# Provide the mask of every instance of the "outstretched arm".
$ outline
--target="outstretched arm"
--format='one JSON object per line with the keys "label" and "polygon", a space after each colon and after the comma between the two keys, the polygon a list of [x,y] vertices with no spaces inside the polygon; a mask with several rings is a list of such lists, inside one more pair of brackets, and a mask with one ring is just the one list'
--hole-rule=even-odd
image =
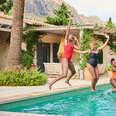
{"label": "outstretched arm", "polygon": [[68,27],[66,33],[64,42],[66,46],[67,45],[70,32],[71,20],[71,16],[69,14],[69,22]]}
{"label": "outstretched arm", "polygon": [[73,50],[78,53],[83,54],[89,53],[90,50],[82,51],[75,49]]}
{"label": "outstretched arm", "polygon": [[105,43],[100,47],[97,49],[99,50],[103,49],[107,44],[109,40],[109,36],[107,34],[103,34],[107,39]]}

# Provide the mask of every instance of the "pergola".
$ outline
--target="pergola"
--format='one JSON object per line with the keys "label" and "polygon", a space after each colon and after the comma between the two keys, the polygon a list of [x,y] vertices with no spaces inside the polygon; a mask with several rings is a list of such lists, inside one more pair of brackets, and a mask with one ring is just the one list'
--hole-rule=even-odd
{"label": "pergola", "polygon": [[[83,25],[71,26],[71,33],[78,33],[84,29],[88,29],[92,30],[95,35],[102,35],[100,34],[104,33],[110,34],[114,36],[116,35],[116,29],[109,29],[105,27],[101,26],[103,27],[96,27],[93,25],[88,25],[90,24],[86,25]],[[66,32],[67,28],[67,26],[45,26],[43,27],[37,27],[33,29],[32,30],[36,32],[42,32],[49,33],[64,34]]]}
{"label": "pergola", "polygon": [[[49,24],[41,22],[35,19],[30,19],[24,18],[24,25],[32,25],[34,24],[39,27],[37,27],[33,29],[34,31],[43,32],[56,33],[61,34],[66,32],[67,26],[56,26]],[[105,27],[102,26],[100,27],[101,26],[97,27],[93,25],[87,24],[85,25],[81,25],[73,26],[71,27],[71,31],[74,33],[82,31],[84,29],[89,29],[94,31],[94,33],[100,35],[101,33],[105,33],[109,34],[116,35],[116,29],[109,29]],[[12,22],[12,16],[5,15],[2,13],[0,13],[0,31],[4,31],[11,32]]]}
{"label": "pergola", "polygon": [[[33,29],[34,31],[43,32],[55,33],[62,34],[66,32],[67,26],[57,26],[45,23],[39,21],[34,19],[30,19],[24,18],[24,25],[34,25],[34,24],[39,27],[37,27]],[[100,35],[101,33],[105,33],[109,34],[116,35],[116,29],[109,29],[103,26],[96,27],[95,25],[85,24],[87,25],[83,25],[71,26],[71,30],[74,34],[75,33],[79,32],[84,29],[89,29],[94,31],[94,34]],[[0,13],[0,31],[4,31],[11,32],[12,22],[12,16],[5,15],[2,13]]]}
{"label": "pergola", "polygon": [[[11,32],[12,22],[12,16],[5,15],[2,13],[0,13],[0,31]],[[46,27],[44,26],[52,26],[52,25],[41,22],[33,19],[34,20],[30,19],[24,18],[24,26],[27,25],[34,25],[34,24],[38,26],[38,27],[42,26]]]}

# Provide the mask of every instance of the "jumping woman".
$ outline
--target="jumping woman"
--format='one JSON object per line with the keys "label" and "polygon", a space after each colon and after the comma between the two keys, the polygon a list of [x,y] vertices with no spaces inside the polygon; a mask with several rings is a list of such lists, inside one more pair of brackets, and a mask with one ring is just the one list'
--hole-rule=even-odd
{"label": "jumping woman", "polygon": [[[71,62],[72,54],[74,49],[78,50],[81,48],[78,46],[74,45],[73,46],[73,41],[77,39],[76,37],[71,34],[70,33],[71,20],[71,16],[69,16],[69,22],[67,30],[64,41],[64,52],[61,58],[60,57],[60,61],[62,64],[62,74],[54,80],[49,84],[49,89],[51,89],[53,84],[57,82],[57,81],[62,79],[65,78],[66,78],[65,82],[70,86],[72,85],[69,83],[70,78],[76,73],[73,63]],[[68,68],[70,69],[70,73],[67,77],[68,72]],[[79,43],[77,44],[79,45]]]}
{"label": "jumping woman", "polygon": [[109,36],[106,34],[101,34],[107,38],[106,42],[100,47],[98,48],[96,48],[96,43],[94,42],[90,43],[90,50],[84,51],[75,51],[81,54],[85,54],[88,53],[89,55],[89,59],[87,63],[87,67],[89,71],[92,76],[91,83],[91,91],[97,91],[95,88],[97,82],[99,78],[99,73],[97,63],[98,65],[99,51],[99,50],[103,49],[107,44],[109,40]]}
{"label": "jumping woman", "polygon": [[106,92],[107,94],[111,92],[116,92],[116,62],[114,58],[111,59],[112,69],[112,75],[110,80],[110,84],[114,87],[113,89],[109,90]]}

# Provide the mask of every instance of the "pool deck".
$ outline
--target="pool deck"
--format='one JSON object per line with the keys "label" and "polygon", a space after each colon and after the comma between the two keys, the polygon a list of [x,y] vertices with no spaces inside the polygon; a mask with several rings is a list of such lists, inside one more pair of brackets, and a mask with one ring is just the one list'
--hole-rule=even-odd
{"label": "pool deck", "polygon": [[[42,86],[29,86],[25,87],[27,86],[19,87],[9,87],[1,86],[0,89],[0,104],[5,103],[12,101],[14,101],[27,98],[31,98],[37,96],[41,96],[50,94],[59,92],[71,90],[81,88],[90,86],[90,81],[85,80],[71,79],[70,81],[72,85],[73,86],[68,86],[65,82],[64,84],[64,79],[63,79],[59,81],[55,84],[53,86],[52,90],[49,90],[48,88],[48,84],[49,82],[53,80],[53,78],[49,78],[48,82],[46,85]],[[49,116],[47,115],[32,114],[18,113],[0,112],[0,116]],[[100,78],[98,82],[98,84],[104,84],[109,83],[109,79],[107,75],[105,75],[101,77]]]}

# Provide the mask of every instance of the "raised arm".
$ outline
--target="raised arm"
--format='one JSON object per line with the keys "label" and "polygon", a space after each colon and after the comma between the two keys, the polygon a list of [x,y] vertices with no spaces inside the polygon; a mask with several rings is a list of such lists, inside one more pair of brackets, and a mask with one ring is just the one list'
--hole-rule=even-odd
{"label": "raised arm", "polygon": [[99,50],[103,49],[107,44],[109,40],[109,36],[107,34],[103,34],[107,39],[105,43],[100,47],[97,49]]}
{"label": "raised arm", "polygon": [[74,49],[80,50],[81,49],[80,44],[77,38],[76,37],[75,35],[74,37],[75,42],[76,40],[76,45],[74,45]]}
{"label": "raised arm", "polygon": [[67,45],[70,32],[71,20],[71,16],[69,14],[69,22],[68,26],[65,37],[64,44]]}

